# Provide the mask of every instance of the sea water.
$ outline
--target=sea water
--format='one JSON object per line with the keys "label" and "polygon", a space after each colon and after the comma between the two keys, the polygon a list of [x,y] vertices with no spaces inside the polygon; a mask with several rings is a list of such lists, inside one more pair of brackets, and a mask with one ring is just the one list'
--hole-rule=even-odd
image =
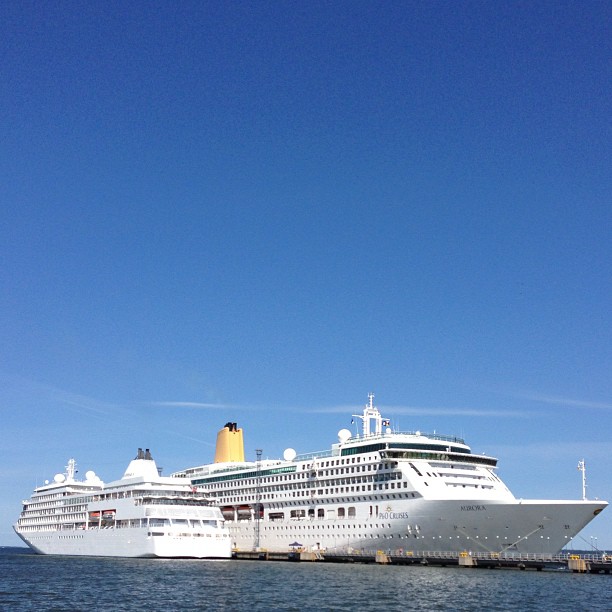
{"label": "sea water", "polygon": [[179,560],[97,558],[42,556],[26,554],[24,549],[0,549],[0,610],[73,611],[89,610],[122,611],[202,610],[236,612],[249,611],[352,611],[374,610],[384,612],[404,610],[515,610],[519,611],[538,610],[612,610],[612,575],[573,574],[567,571],[547,571],[401,566],[307,562]]}

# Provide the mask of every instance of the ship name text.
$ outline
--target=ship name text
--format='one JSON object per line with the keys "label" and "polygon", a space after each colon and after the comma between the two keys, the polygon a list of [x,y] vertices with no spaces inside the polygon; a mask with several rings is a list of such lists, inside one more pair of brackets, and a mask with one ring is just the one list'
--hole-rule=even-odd
{"label": "ship name text", "polygon": [[405,519],[409,518],[408,512],[382,512],[378,514],[378,519],[381,520]]}

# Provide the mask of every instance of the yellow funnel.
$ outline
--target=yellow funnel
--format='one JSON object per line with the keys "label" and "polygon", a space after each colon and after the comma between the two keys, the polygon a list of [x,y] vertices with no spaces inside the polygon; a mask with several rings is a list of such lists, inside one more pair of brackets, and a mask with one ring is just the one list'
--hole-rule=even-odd
{"label": "yellow funnel", "polygon": [[214,463],[235,462],[244,462],[244,453],[243,434],[242,429],[238,429],[236,423],[229,422],[217,433],[216,449]]}

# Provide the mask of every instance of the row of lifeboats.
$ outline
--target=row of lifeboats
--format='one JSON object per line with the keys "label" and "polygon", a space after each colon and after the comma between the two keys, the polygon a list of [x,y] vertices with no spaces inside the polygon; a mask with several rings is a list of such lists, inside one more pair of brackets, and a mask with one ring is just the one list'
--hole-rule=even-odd
{"label": "row of lifeboats", "polygon": [[93,511],[89,512],[89,521],[96,521],[101,519],[104,520],[114,520],[116,512],[117,511],[113,509],[111,510]]}
{"label": "row of lifeboats", "polygon": [[[226,520],[233,520],[237,516],[238,520],[251,518],[255,513],[255,509],[248,505],[240,505],[238,506],[225,506],[221,508],[222,514]],[[260,518],[263,518],[263,507],[260,510]]]}

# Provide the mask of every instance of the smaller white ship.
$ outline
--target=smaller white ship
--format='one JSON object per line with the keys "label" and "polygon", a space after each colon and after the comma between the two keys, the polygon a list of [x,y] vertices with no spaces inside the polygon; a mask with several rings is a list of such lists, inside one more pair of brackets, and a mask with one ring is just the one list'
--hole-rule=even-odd
{"label": "smaller white ship", "polygon": [[188,482],[180,478],[162,476],[148,449],[138,449],[138,454],[130,463],[121,479],[106,484],[92,471],[87,472],[84,480],[76,480],[76,463],[73,458],[68,461],[65,474],[57,474],[53,481],[36,488],[29,500],[23,501],[23,509],[14,529],[18,536],[38,554],[89,556],[189,558],[231,558],[231,539],[220,509]]}

